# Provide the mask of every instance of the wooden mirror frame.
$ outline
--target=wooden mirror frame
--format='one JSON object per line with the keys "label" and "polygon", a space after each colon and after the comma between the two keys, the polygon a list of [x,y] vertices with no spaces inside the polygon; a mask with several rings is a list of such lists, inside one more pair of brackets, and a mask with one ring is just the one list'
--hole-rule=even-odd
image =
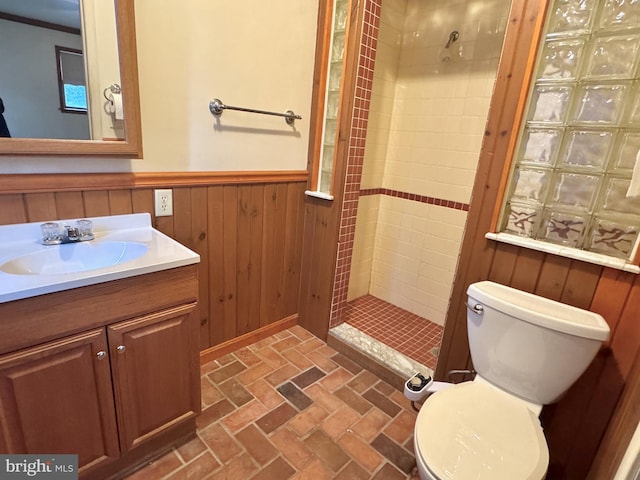
{"label": "wooden mirror frame", "polygon": [[135,21],[134,0],[115,0],[116,20],[119,57],[120,75],[123,97],[125,132],[125,139],[104,141],[100,140],[78,140],[56,139],[22,138],[0,138],[0,156],[86,156],[141,158],[142,152],[141,124],[140,120]]}

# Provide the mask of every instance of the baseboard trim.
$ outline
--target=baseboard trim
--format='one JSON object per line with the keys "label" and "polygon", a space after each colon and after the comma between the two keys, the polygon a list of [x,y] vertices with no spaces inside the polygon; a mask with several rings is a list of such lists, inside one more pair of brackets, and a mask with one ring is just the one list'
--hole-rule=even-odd
{"label": "baseboard trim", "polygon": [[204,364],[239,349],[247,346],[293,326],[297,325],[298,321],[298,313],[292,315],[255,330],[247,333],[204,350],[200,352],[200,363]]}

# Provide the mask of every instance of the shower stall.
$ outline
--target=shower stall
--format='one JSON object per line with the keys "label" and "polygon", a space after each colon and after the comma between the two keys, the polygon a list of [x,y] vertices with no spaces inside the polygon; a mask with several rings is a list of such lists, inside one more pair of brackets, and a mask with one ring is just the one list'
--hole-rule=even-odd
{"label": "shower stall", "polygon": [[476,170],[510,7],[510,0],[379,0],[369,19],[377,28],[368,28],[378,34],[374,42],[369,42],[375,51],[364,155],[359,178],[357,212],[348,264],[348,287],[345,305],[337,321],[332,317],[332,334],[350,342],[362,332],[367,340],[356,347],[378,343],[389,352],[380,360],[386,363],[389,355],[401,355],[401,363],[435,368]]}

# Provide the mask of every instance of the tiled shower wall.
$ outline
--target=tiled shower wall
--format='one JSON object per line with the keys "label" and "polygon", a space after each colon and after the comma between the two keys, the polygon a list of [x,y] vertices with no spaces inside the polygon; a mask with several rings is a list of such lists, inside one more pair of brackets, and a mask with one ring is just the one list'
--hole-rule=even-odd
{"label": "tiled shower wall", "polygon": [[[509,0],[392,0],[385,1],[382,8],[370,114],[362,177],[348,295],[349,300],[369,293],[439,324],[444,322],[472,188],[508,15]],[[443,48],[453,30],[459,31],[459,40],[450,47],[450,62],[440,61]]]}
{"label": "tiled shower wall", "polygon": [[[376,62],[373,74],[373,86],[367,131],[367,138],[365,150],[365,156],[359,190],[379,188],[383,184],[385,161],[388,151],[398,69],[400,57],[407,0],[393,0],[384,2],[381,12],[380,24],[376,55]],[[368,293],[373,263],[374,246],[380,201],[380,195],[360,195],[356,224],[355,243],[352,257],[349,287],[349,299],[359,297]]]}

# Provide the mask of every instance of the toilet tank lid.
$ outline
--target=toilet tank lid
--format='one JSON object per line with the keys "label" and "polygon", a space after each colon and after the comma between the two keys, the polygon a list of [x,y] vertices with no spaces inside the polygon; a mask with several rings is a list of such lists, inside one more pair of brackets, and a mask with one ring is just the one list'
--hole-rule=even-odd
{"label": "toilet tank lid", "polygon": [[605,341],[609,338],[610,330],[608,325],[601,315],[569,305],[489,281],[482,281],[470,285],[467,291],[469,297],[489,307],[527,322],[561,332],[577,336],[596,340]]}

